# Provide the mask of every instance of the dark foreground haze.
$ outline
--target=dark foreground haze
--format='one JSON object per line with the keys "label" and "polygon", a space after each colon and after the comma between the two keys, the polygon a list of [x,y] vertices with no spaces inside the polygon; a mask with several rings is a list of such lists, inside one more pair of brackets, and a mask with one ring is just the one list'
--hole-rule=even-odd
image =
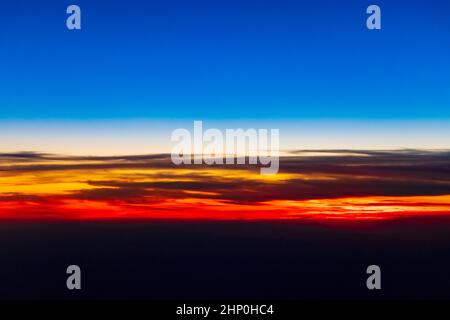
{"label": "dark foreground haze", "polygon": [[[450,217],[431,217],[371,222],[354,222],[330,224],[301,222],[214,222],[184,221],[108,222],[68,222],[62,223],[2,222],[0,226],[0,299],[24,298],[29,299],[79,298],[160,299],[353,299],[365,298],[403,299],[412,298],[450,298]],[[66,289],[66,267],[72,264],[80,265],[82,272],[82,291],[70,291]],[[366,267],[372,264],[380,265],[382,274],[382,290],[370,291],[366,289]]]}

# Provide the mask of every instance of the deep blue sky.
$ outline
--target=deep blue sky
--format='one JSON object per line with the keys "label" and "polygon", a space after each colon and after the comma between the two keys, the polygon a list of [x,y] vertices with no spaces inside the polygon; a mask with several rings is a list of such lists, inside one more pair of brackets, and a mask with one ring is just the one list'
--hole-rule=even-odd
{"label": "deep blue sky", "polygon": [[[59,1],[39,0],[33,1],[7,0],[0,3],[0,118],[18,119],[157,118],[239,119],[244,118],[310,118],[401,119],[450,118],[450,2],[445,0],[375,1],[312,1],[214,0],[202,1],[180,0],[142,1],[126,0],[102,1],[86,0]],[[77,3],[82,9],[82,31],[70,31],[65,28],[66,6]],[[367,6],[374,3],[382,8],[382,31],[368,31],[365,26]]]}

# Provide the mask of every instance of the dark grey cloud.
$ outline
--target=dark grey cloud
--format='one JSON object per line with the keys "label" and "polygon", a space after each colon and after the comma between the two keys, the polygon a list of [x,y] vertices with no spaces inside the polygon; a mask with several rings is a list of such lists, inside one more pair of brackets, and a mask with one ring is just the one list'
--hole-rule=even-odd
{"label": "dark grey cloud", "polygon": [[[228,170],[239,169],[255,172],[260,170],[257,166],[241,165],[208,166],[204,165],[176,166],[171,163],[169,154],[152,155],[101,157],[71,157],[43,154],[22,153],[16,154],[0,154],[1,171],[12,175],[22,172],[61,170],[93,170],[126,168],[155,169],[170,169],[166,172],[151,174],[156,178],[180,178],[180,181],[153,181],[147,182],[125,181],[109,180],[87,182],[98,188],[73,192],[72,198],[136,201],[166,198],[182,198],[189,197],[219,199],[234,203],[254,203],[272,200],[296,200],[364,196],[393,196],[438,195],[450,194],[450,151],[403,150],[399,151],[345,150],[299,150],[291,152],[293,156],[280,158],[280,173],[305,174],[309,179],[297,178],[275,183],[269,180],[254,180],[244,176],[226,180],[221,176],[196,173],[194,169],[217,168]],[[195,172],[183,175],[174,175],[170,172],[190,167]],[[76,164],[64,164],[64,160],[76,161]],[[309,152],[324,155],[308,156]],[[185,191],[199,191],[188,195]],[[20,159],[21,165],[13,164]],[[23,165],[24,160],[31,162]],[[338,155],[329,156],[330,152]],[[99,163],[89,163],[94,160]],[[32,163],[39,160],[39,164]]]}

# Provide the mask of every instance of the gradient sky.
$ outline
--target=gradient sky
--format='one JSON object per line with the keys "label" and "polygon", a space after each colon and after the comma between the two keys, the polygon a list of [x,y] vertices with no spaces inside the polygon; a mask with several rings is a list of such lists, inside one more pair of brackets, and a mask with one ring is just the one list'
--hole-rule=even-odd
{"label": "gradient sky", "polygon": [[[365,28],[366,9],[373,1],[251,1],[247,0],[163,1],[48,1],[2,0],[0,15],[0,119],[96,119],[110,118],[257,119],[285,118],[332,119],[450,119],[450,41],[450,2],[442,0],[374,1],[382,8],[382,31],[370,31]],[[66,6],[77,3],[82,9],[82,31],[70,31],[65,28]]]}
{"label": "gradient sky", "polygon": [[[13,0],[0,4],[0,219],[187,218],[228,219],[373,219],[449,214],[450,84],[450,4],[445,1],[376,1],[382,11],[382,30],[369,31],[366,27],[368,1],[265,1],[259,0],[145,1],[29,1]],[[178,127],[192,129],[192,120],[203,120],[206,128],[279,128],[282,155],[279,174],[268,177],[261,176],[255,168],[246,166],[174,167],[167,153],[171,151],[170,133]],[[66,7],[78,3],[82,12],[82,31],[69,31],[66,27]],[[380,151],[406,148],[414,150]]]}
{"label": "gradient sky", "polygon": [[[170,153],[175,143],[170,140],[172,131],[178,128],[184,128],[193,131],[193,122],[189,120],[168,120],[164,119],[142,120],[130,119],[100,120],[65,120],[0,120],[0,135],[1,141],[0,152],[16,152],[29,151],[69,155],[93,155],[97,156],[114,155],[126,155]],[[419,149],[435,150],[450,149],[450,120],[326,120],[322,119],[308,120],[245,120],[235,119],[233,120],[209,120],[203,122],[204,129],[217,128],[225,132],[226,128],[280,128],[280,148],[282,152],[301,149],[306,150],[340,149],[365,150],[376,150]]]}

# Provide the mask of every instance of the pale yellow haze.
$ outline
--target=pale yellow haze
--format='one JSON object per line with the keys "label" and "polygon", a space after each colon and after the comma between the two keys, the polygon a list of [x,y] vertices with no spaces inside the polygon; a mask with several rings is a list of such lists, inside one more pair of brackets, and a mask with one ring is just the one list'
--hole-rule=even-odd
{"label": "pale yellow haze", "polygon": [[[171,153],[171,149],[176,143],[169,140],[174,129],[183,128],[193,132],[193,120],[84,120],[70,121],[54,120],[24,121],[2,120],[0,124],[0,153],[29,151],[69,155],[130,155],[164,153]],[[223,132],[227,129],[280,129],[280,155],[289,150],[315,150],[338,149],[386,150],[409,149],[439,150],[450,149],[450,120],[399,121],[395,120],[266,120],[214,120],[194,119],[202,120],[204,129],[217,128]]]}

